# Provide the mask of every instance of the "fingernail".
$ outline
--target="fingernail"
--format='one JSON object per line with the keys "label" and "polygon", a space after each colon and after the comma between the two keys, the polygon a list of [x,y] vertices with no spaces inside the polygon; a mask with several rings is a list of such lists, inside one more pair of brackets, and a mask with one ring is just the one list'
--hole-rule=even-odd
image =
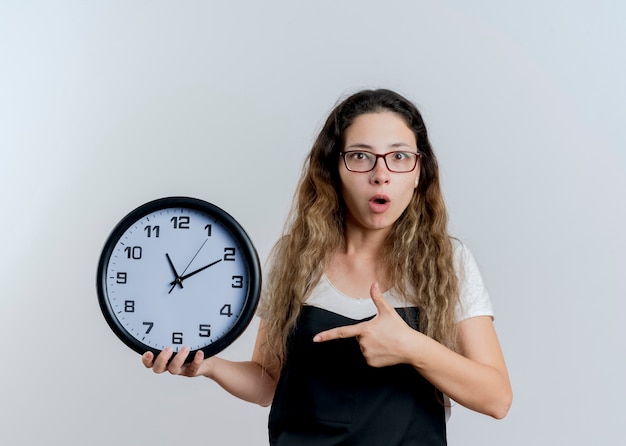
{"label": "fingernail", "polygon": [[317,335],[313,338],[313,342],[319,342],[321,341],[321,337],[318,335]]}

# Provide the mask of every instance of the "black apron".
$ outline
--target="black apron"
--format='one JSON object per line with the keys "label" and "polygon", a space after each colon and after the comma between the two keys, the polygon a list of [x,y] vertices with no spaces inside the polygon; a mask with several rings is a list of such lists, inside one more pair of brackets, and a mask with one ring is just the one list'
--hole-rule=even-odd
{"label": "black apron", "polygon": [[[320,308],[305,305],[294,330],[289,338],[286,359],[277,387],[269,417],[269,430],[270,444],[278,446],[328,446],[332,445],[385,446],[439,446],[446,445],[445,411],[443,403],[443,395],[411,366],[404,364],[380,368],[374,368],[367,365],[355,338],[341,339],[320,343],[313,343],[313,335],[328,329],[360,322]],[[406,322],[417,330],[417,308],[397,309]]]}

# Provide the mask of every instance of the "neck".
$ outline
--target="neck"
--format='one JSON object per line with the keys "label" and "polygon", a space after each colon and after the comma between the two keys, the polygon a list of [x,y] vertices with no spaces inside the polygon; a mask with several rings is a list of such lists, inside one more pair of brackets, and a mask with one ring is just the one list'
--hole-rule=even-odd
{"label": "neck", "polygon": [[356,254],[367,257],[377,257],[381,250],[390,231],[390,229],[388,228],[376,230],[370,230],[352,226],[347,224],[344,232],[345,240],[344,253],[349,255],[352,254]]}
{"label": "neck", "polygon": [[390,289],[390,283],[387,267],[381,260],[381,252],[389,230],[366,230],[361,227],[351,227],[347,225],[344,233],[345,237],[345,245],[337,249],[330,258],[328,263],[325,267],[325,273],[333,285],[347,295],[355,297],[367,297],[372,282],[377,281],[383,289]]}

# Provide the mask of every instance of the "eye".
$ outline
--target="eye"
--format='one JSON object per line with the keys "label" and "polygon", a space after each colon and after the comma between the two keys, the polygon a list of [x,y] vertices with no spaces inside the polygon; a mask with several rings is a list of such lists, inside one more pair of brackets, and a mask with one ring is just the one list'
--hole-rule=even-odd
{"label": "eye", "polygon": [[402,161],[406,160],[410,158],[410,154],[406,152],[402,152],[398,151],[397,152],[393,152],[392,156],[393,160],[398,161]]}
{"label": "eye", "polygon": [[365,152],[358,152],[354,151],[356,152],[351,152],[349,155],[351,159],[357,161],[361,161],[366,160],[370,158],[369,154]]}

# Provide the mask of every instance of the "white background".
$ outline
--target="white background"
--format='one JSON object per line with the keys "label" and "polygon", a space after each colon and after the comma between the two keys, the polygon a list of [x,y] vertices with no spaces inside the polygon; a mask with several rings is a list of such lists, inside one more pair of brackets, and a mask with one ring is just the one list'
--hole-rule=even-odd
{"label": "white background", "polygon": [[[0,220],[0,337],[4,345],[0,369],[0,443],[16,445],[266,444],[267,410],[234,399],[209,380],[154,375],[109,330],[96,303],[95,270],[101,248],[112,227],[135,206],[161,196],[188,195],[211,201],[232,213],[248,231],[263,259],[280,233],[306,153],[327,114],[340,97],[364,87],[392,87],[417,103],[424,115],[441,167],[452,233],[469,245],[478,260],[496,310],[496,324],[510,369],[516,399],[507,418],[499,422],[457,406],[449,423],[450,445],[570,445],[625,444],[624,419],[626,333],[621,318],[625,309],[626,235],[626,105],[626,7],[619,1],[316,1],[4,1],[0,5],[0,189],[3,211]],[[233,359],[247,359],[252,349],[254,326],[223,355]]]}

